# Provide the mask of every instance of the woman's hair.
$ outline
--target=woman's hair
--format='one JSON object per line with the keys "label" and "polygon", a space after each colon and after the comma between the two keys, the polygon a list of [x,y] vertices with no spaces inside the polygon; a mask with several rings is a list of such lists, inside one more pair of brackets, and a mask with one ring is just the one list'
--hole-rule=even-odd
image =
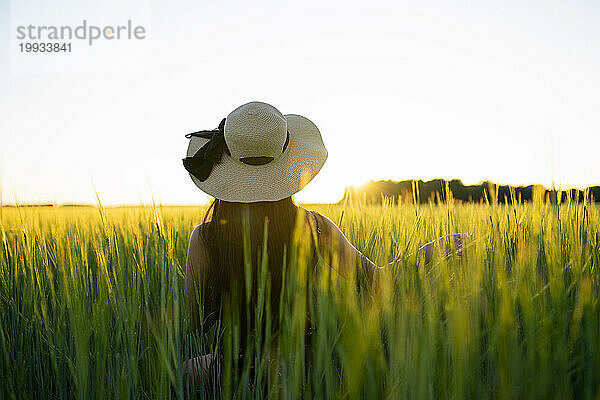
{"label": "woman's hair", "polygon": [[[265,223],[268,230],[266,245],[267,259],[267,278],[270,284],[270,298],[271,314],[275,320],[278,313],[280,291],[281,293],[284,256],[288,255],[293,236],[298,214],[302,209],[295,204],[293,198],[289,197],[279,201],[248,203],[234,203],[215,199],[205,215],[206,226],[201,237],[203,245],[207,252],[209,265],[202,269],[202,295],[205,315],[209,313],[218,314],[220,307],[226,304],[238,308],[241,313],[245,313],[247,296],[251,297],[249,310],[252,314],[257,303],[257,281],[265,234]],[[245,264],[249,259],[251,266],[252,285],[248,294],[245,282]],[[246,329],[245,318],[241,318],[241,328]],[[246,242],[246,251],[243,247]],[[249,255],[244,254],[249,250]]]}

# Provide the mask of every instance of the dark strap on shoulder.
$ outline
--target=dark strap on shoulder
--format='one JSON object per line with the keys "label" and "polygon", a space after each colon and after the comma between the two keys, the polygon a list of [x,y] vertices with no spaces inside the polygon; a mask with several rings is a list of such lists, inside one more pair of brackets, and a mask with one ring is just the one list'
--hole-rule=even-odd
{"label": "dark strap on shoulder", "polygon": [[306,214],[308,218],[308,222],[311,227],[312,225],[311,220],[315,221],[314,227],[315,225],[315,230],[318,236],[322,235],[321,234],[321,228],[319,225],[319,218],[320,216],[318,212],[306,210]]}
{"label": "dark strap on shoulder", "polygon": [[319,226],[319,214],[313,211],[310,211],[311,215],[312,215],[315,222],[315,227],[317,235],[319,235],[321,234],[321,230]]}
{"label": "dark strap on shoulder", "polygon": [[[319,246],[319,237],[321,233],[321,229],[319,226],[318,216],[319,214],[315,212],[307,210],[306,217],[307,215],[309,225],[311,228],[311,236],[313,239],[314,258],[315,268],[318,266],[319,260],[319,253],[320,255]],[[314,230],[312,229],[313,225],[312,220],[314,221]]]}

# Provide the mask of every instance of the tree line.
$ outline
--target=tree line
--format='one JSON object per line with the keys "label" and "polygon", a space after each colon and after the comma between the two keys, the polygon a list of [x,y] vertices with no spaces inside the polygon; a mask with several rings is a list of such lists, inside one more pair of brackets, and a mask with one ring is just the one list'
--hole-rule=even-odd
{"label": "tree line", "polygon": [[548,189],[541,185],[515,186],[498,184],[488,181],[484,181],[474,185],[464,185],[460,179],[447,180],[435,179],[430,181],[414,180],[395,181],[391,180],[371,181],[360,187],[351,186],[346,188],[342,202],[350,200],[361,200],[368,204],[378,204],[383,202],[400,203],[416,203],[425,204],[431,202],[438,203],[450,200],[458,202],[491,203],[509,204],[517,202],[521,203],[530,202],[537,200],[548,201],[552,203],[572,201],[577,202],[585,201],[600,202],[600,186],[592,186],[583,190],[577,189]]}

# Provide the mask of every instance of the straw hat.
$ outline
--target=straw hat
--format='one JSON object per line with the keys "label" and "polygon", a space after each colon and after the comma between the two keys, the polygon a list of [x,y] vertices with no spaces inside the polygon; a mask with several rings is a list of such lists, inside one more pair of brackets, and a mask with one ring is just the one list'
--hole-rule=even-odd
{"label": "straw hat", "polygon": [[291,114],[284,115],[273,106],[260,102],[250,102],[237,108],[221,121],[216,130],[195,132],[185,136],[190,139],[184,164],[194,182],[201,190],[214,197],[225,201],[247,203],[263,201],[277,201],[295,194],[310,182],[323,166],[328,154],[318,129],[310,120],[299,115]]}

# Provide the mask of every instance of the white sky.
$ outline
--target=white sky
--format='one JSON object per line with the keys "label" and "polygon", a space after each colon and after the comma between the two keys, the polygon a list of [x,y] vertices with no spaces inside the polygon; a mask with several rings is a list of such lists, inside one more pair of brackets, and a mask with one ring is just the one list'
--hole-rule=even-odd
{"label": "white sky", "polygon": [[[155,200],[164,204],[204,203],[208,198],[191,181],[180,163],[188,143],[183,134],[196,130],[214,128],[231,110],[248,101],[259,100],[275,105],[282,113],[298,113],[311,119],[320,129],[330,156],[319,176],[295,197],[301,201],[337,201],[345,186],[373,179],[458,178],[469,184],[486,178],[500,183],[578,186],[600,184],[600,22],[600,3],[589,1],[448,2],[444,1],[292,1],[250,2],[113,0],[84,4],[70,0],[17,0],[0,2],[0,180],[3,202],[95,202],[94,186],[105,204],[140,203]],[[147,39],[135,42],[103,42],[68,54],[27,57],[17,54],[16,24],[79,24],[84,19],[99,26],[131,21],[146,26]]]}

